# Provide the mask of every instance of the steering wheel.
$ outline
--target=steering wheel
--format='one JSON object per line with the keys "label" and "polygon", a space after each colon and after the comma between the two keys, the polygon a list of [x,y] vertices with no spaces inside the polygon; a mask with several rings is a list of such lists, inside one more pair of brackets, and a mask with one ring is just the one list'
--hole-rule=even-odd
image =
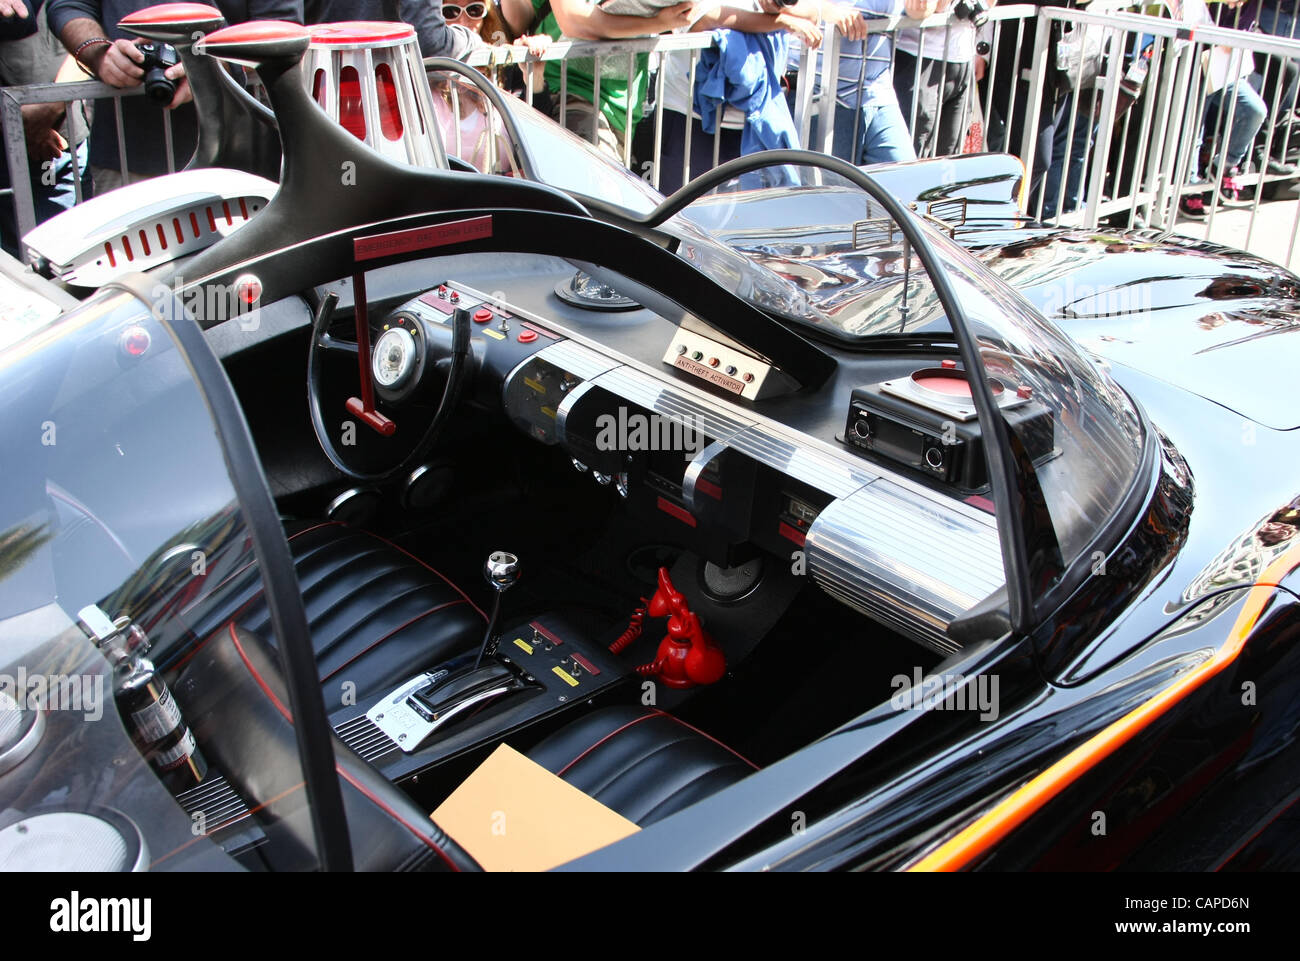
{"label": "steering wheel", "polygon": [[[450,331],[434,331],[432,335],[412,326],[415,336],[402,327],[403,338],[390,328],[374,346],[383,351],[382,357],[369,343],[335,337],[329,331],[338,298],[332,291],[321,302],[313,318],[307,369],[308,406],[317,441],[332,464],[348,478],[367,482],[385,481],[413,470],[442,435],[458,405],[470,372],[470,312],[458,307],[451,316]],[[326,359],[330,356],[349,358],[357,380],[369,377],[374,397],[371,411],[355,396],[336,412],[325,407],[332,395],[327,390]],[[396,364],[404,378],[400,390],[384,386]],[[442,388],[431,417],[429,404],[418,401],[437,392],[437,379],[442,377]],[[348,447],[359,451],[349,459],[342,452]],[[408,426],[428,417],[422,429]],[[380,405],[395,416],[392,421],[379,409]],[[376,469],[372,464],[358,461],[389,463]]]}

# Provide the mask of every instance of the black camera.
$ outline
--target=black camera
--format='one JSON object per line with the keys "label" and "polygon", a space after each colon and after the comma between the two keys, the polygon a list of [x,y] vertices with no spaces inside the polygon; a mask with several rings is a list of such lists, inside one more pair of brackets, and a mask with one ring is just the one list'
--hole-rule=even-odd
{"label": "black camera", "polygon": [[175,48],[168,44],[151,42],[140,42],[137,47],[145,57],[140,65],[144,71],[144,86],[146,95],[158,104],[165,105],[170,104],[176,93],[176,82],[165,75],[165,71],[181,61]]}
{"label": "black camera", "polygon": [[981,27],[988,19],[989,6],[982,0],[955,0],[950,9],[953,17],[959,20],[970,20],[975,27]]}

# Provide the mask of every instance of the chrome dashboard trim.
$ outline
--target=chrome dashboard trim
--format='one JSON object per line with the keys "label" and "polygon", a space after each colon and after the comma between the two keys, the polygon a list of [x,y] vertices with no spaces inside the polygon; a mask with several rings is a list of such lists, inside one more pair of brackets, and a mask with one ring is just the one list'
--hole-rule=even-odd
{"label": "chrome dashboard trim", "polygon": [[594,382],[590,380],[583,380],[568,391],[564,397],[556,407],[556,440],[558,445],[568,450],[566,429],[568,416],[579,400],[594,387]]}
{"label": "chrome dashboard trim", "polygon": [[805,538],[807,567],[815,582],[842,601],[945,654],[959,649],[944,633],[949,622],[1000,587],[1004,580],[996,528],[971,525],[883,478],[827,506],[812,523]]}
{"label": "chrome dashboard trim", "polygon": [[[619,361],[615,360],[572,339],[565,339],[549,345],[533,354],[531,359],[541,358],[561,369],[583,380],[591,379],[619,365]],[[554,328],[553,324],[548,323],[547,328]]]}
{"label": "chrome dashboard trim", "polygon": [[[959,649],[944,633],[948,623],[1006,583],[995,517],[823,440],[751,411],[742,411],[693,384],[671,378],[632,358],[615,353],[553,320],[537,321],[565,338],[534,354],[625,399],[665,416],[695,419],[710,440],[743,453],[757,462],[834,497],[807,531],[805,547],[808,572],[823,590],[847,605],[926,646],[949,655]],[[683,492],[693,506],[694,484],[707,461],[702,452]]]}
{"label": "chrome dashboard trim", "polygon": [[714,441],[706,446],[692,458],[685,471],[682,483],[682,495],[686,507],[693,515],[701,513],[699,506],[695,503],[696,485],[698,479],[708,465],[728,447],[725,441],[720,439]]}

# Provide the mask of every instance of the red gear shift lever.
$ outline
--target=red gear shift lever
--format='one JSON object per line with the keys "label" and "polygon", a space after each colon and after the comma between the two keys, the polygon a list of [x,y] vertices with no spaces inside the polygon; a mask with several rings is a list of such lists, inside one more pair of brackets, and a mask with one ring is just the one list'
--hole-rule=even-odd
{"label": "red gear shift lever", "polygon": [[658,574],[659,586],[648,605],[647,612],[653,618],[668,617],[667,633],[659,645],[654,661],[636,668],[636,673],[643,677],[656,676],[670,687],[681,689],[714,683],[722,678],[726,670],[725,654],[704,630],[698,616],[690,611],[686,598],[674,588],[666,568],[661,567]]}

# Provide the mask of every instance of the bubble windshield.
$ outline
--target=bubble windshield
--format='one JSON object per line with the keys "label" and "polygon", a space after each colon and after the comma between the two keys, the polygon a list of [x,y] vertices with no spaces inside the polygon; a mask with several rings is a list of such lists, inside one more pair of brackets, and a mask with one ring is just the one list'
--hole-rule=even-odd
{"label": "bubble windshield", "polygon": [[0,692],[9,695],[0,731],[40,714],[43,728],[29,754],[10,770],[0,765],[0,853],[31,871],[38,851],[3,844],[3,828],[21,821],[32,835],[50,814],[94,818],[115,851],[149,869],[264,869],[265,823],[248,813],[273,800],[285,838],[277,847],[277,866],[312,870],[319,866],[296,745],[255,755],[236,743],[228,724],[231,708],[246,701],[249,717],[268,704],[250,697],[250,667],[268,650],[263,680],[274,690],[278,665],[272,627],[264,623],[253,638],[232,625],[235,611],[266,599],[249,532],[207,404],[185,357],[149,306],[121,291],[101,293],[75,311],[0,348],[0,383],[8,413],[0,431],[6,461],[0,476]]}

